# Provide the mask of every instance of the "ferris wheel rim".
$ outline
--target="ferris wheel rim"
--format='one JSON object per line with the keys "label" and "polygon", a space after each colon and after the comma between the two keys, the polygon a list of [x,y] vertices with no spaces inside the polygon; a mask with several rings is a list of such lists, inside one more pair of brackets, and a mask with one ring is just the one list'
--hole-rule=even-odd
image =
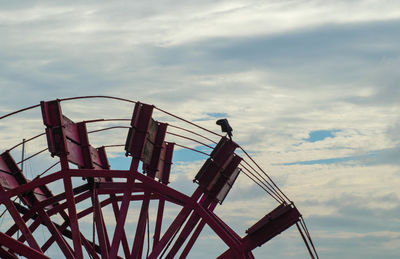
{"label": "ferris wheel rim", "polygon": [[[7,191],[9,198],[20,195],[29,191],[33,191],[35,188],[63,179],[70,177],[105,177],[111,173],[113,178],[117,178],[119,177],[129,179],[129,176],[123,174],[129,174],[130,170],[114,170],[106,169],[100,170],[80,169],[62,169],[62,170],[55,172],[43,177],[40,176],[21,186]],[[280,203],[285,204],[289,204],[289,206],[295,206],[290,199],[285,195],[268,175],[243,148],[238,145],[239,149],[246,155],[258,170],[252,167],[248,162],[244,161],[252,170],[247,169],[247,172],[253,175],[253,181],[256,183]],[[111,99],[137,104],[140,102],[118,97],[110,96],[92,95],[94,96],[82,96],[57,99],[58,102],[85,99],[102,98]],[[192,122],[186,120],[174,114],[168,112],[152,105],[153,108],[166,114],[179,119],[201,129],[220,137],[224,137],[222,135],[207,129]],[[200,217],[204,222],[204,217],[212,217],[207,219],[209,220],[218,216],[214,214],[207,215],[211,211],[204,212],[204,209],[209,210],[211,207],[204,208],[196,202],[191,205],[195,206],[196,213],[203,213]],[[5,118],[40,106],[40,104],[27,107],[7,114],[0,117],[0,120]],[[83,121],[85,123],[89,123],[105,121],[130,120],[128,119],[119,118],[115,119],[98,119]],[[104,130],[119,128],[130,128],[125,126],[114,126],[107,128],[87,132],[88,134]],[[301,216],[301,225],[304,229],[307,237],[311,240],[311,238],[305,225],[305,223]],[[188,132],[201,137],[203,135],[175,125],[175,128],[186,130]],[[189,137],[185,137],[185,138],[193,141],[213,149],[213,147]],[[241,249],[239,245],[233,243],[227,246],[232,247],[237,247],[233,249],[237,252]],[[264,185],[268,190],[256,182],[254,178],[261,182],[264,181],[269,185]],[[29,141],[44,135],[45,132],[27,139]],[[0,204],[5,202],[8,197],[0,196]],[[201,152],[183,145],[179,145],[183,148],[186,148],[193,151]],[[112,144],[107,147],[112,147],[123,146],[118,144]],[[193,203],[188,197],[185,197],[186,203]],[[267,177],[266,181],[258,171],[262,172]],[[12,150],[20,145],[22,143],[19,143],[8,150]],[[115,256],[115,246],[111,244],[110,250],[114,249]],[[155,258],[152,251],[149,258]],[[41,208],[40,206],[36,209],[45,209],[45,204]],[[312,240],[311,244],[314,249],[315,253],[318,259]],[[215,142],[205,136],[204,138],[215,143]],[[232,229],[233,234],[240,238]],[[179,134],[169,133],[179,137]],[[250,171],[256,172],[258,176],[257,176]],[[139,178],[146,179],[138,174]],[[209,154],[202,152],[203,154],[210,156]],[[220,218],[218,222],[222,224]],[[116,193],[108,193],[111,194],[116,195]],[[172,249],[177,248],[174,245]],[[40,151],[43,152],[47,150],[47,149]],[[25,160],[23,160],[18,163],[24,162]],[[86,174],[81,174],[85,171]],[[31,158],[30,156],[26,160]],[[93,216],[94,214],[94,208],[93,210]]]}

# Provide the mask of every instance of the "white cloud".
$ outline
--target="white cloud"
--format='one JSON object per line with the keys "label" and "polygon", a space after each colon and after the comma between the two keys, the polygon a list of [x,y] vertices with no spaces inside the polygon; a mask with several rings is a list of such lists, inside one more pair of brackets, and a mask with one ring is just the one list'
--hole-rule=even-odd
{"label": "white cloud", "polygon": [[[400,18],[399,3],[395,1],[361,1],[255,1],[183,2],[175,1],[142,3],[90,2],[83,4],[41,2],[34,4],[1,4],[0,19],[2,39],[0,43],[0,114],[5,113],[46,100],[65,97],[94,94],[113,95],[150,103],[214,131],[219,129],[210,113],[226,113],[234,132],[234,140],[248,150],[300,209],[319,239],[350,238],[365,245],[365,238],[388,238],[384,247],[387,255],[396,248],[397,232],[388,230],[398,205],[398,164],[395,160],[399,145],[399,96],[397,67],[399,67],[398,26]],[[241,232],[274,207],[274,202],[245,177],[241,176],[224,203],[216,212]],[[62,103],[65,114],[75,121],[98,118],[130,118],[133,108],[132,104],[100,99]],[[4,151],[23,139],[43,131],[40,109],[0,120],[0,150]],[[203,162],[175,163],[170,185],[190,195],[196,185],[191,182]],[[111,130],[90,135],[91,143],[96,146],[104,144],[124,144],[126,130]],[[345,244],[321,243],[321,250],[326,258],[338,256],[339,251],[352,251]],[[339,130],[334,137],[311,143],[304,140],[314,130]],[[351,157],[355,159],[343,163],[300,165],[295,162],[340,158]],[[159,112],[154,112],[157,119],[202,132],[197,129]],[[365,224],[363,215],[378,212],[387,212],[387,225],[379,223],[381,218],[373,218]],[[47,152],[31,163],[33,167],[44,167],[51,162]],[[27,145],[29,153],[47,146],[44,137]],[[363,219],[346,230],[341,229],[342,220],[354,220],[355,214]],[[90,123],[90,129],[129,123]],[[191,147],[198,145],[169,135],[169,139]],[[281,241],[290,242],[284,247],[298,248],[295,238]],[[122,154],[122,148],[109,150],[111,158]],[[176,215],[178,209],[172,208],[165,213],[170,220]],[[137,218],[134,214],[128,224],[135,224]],[[214,140],[219,138],[207,133],[203,133]],[[19,149],[12,154],[19,158]],[[295,163],[289,167],[278,164]]]}

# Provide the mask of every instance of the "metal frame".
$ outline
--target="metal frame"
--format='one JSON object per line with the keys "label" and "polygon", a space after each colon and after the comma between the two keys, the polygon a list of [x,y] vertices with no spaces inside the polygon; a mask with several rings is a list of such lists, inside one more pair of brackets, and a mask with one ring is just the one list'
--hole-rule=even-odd
{"label": "metal frame", "polygon": [[[122,253],[125,258],[142,258],[149,215],[149,206],[151,202],[158,202],[153,241],[148,258],[158,258],[163,254],[167,258],[178,257],[178,251],[182,250],[179,258],[186,258],[206,223],[229,248],[217,258],[254,258],[251,251],[298,222],[302,217],[294,205],[284,202],[249,229],[246,236],[241,237],[213,212],[217,205],[222,203],[240,172],[239,165],[243,158],[234,153],[238,145],[231,140],[222,137],[194,179],[199,186],[190,197],[168,186],[173,154],[174,143],[165,141],[168,124],[154,121],[152,117],[154,106],[136,102],[125,146],[126,155],[131,158],[130,170],[111,170],[108,163],[105,147],[95,148],[90,145],[85,122],[76,123],[64,116],[61,109],[60,100],[40,103],[50,154],[60,158],[61,170],[52,174],[29,181],[24,176],[11,156],[7,151],[0,156],[0,204],[4,204],[15,222],[5,233],[0,233],[0,256],[14,258],[19,255],[35,258],[46,258],[45,253],[54,242],[58,245],[66,258],[83,258],[83,248],[92,258],[120,258]],[[80,218],[92,214],[97,235],[97,244],[91,241],[80,232]],[[167,203],[173,203],[183,207],[164,233],[162,231],[164,208]],[[124,228],[131,201],[141,201],[136,230]],[[116,221],[113,237],[107,233],[107,222],[101,209],[111,205]],[[40,224],[46,226],[52,234],[44,244],[40,246],[33,234]],[[56,181],[63,181],[64,192],[54,196],[46,185]],[[79,212],[76,208],[77,203],[89,200],[93,206]],[[80,186],[72,186],[73,177],[81,177],[88,182]],[[127,231],[135,232],[135,238],[130,246],[127,240]],[[51,217],[55,215],[60,215],[65,221],[61,224],[55,223]],[[24,203],[23,205],[13,202],[14,197],[19,197]],[[19,229],[23,235],[17,240],[15,234]],[[144,165],[141,173],[138,168],[140,161]],[[77,165],[78,169],[69,168],[71,163]],[[67,239],[72,241],[72,248]],[[32,224],[26,223],[31,219]]]}

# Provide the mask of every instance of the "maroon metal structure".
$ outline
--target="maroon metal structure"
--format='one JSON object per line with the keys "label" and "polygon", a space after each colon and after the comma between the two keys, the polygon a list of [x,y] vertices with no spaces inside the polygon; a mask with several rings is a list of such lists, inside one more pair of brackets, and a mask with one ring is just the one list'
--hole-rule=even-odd
{"label": "maroon metal structure", "polygon": [[[27,141],[46,135],[48,147],[41,151],[17,163],[10,153],[17,145],[2,153],[0,157],[0,204],[4,205],[14,222],[6,232],[0,232],[0,258],[15,258],[19,255],[29,258],[47,258],[46,253],[51,246],[57,246],[65,258],[83,258],[87,255],[92,258],[186,258],[206,224],[208,225],[227,246],[227,250],[219,255],[209,255],[220,258],[254,258],[252,251],[293,225],[297,226],[312,258],[319,258],[301,215],[294,205],[249,155],[234,141],[151,105],[116,97],[100,96],[88,96],[48,101],[2,116],[0,120],[27,110],[40,107],[45,131],[27,140]],[[216,206],[222,204],[240,174],[246,175],[268,194],[278,202],[278,206],[249,228],[244,236],[239,235],[214,212]],[[61,102],[89,98],[107,98],[134,104],[133,111],[129,126],[115,126],[88,132],[86,124],[102,121],[122,121],[127,119],[99,119],[79,122],[75,122],[64,115],[61,108]],[[173,153],[176,146],[204,154],[208,157],[194,178],[193,183],[199,185],[191,195],[187,195],[169,186]],[[59,170],[49,173],[50,168],[29,181],[20,169],[19,164],[47,150],[58,160]],[[115,128],[128,128],[125,145],[105,145],[97,148],[90,144],[88,134]],[[130,170],[111,170],[105,149],[117,146],[124,146],[126,155],[130,161]],[[152,119],[154,109],[219,138],[215,141],[196,132]],[[166,141],[168,133],[206,146],[213,150],[209,154],[177,143]],[[128,229],[125,224],[132,201],[136,204],[141,203],[137,218],[136,229]],[[149,203],[158,203],[152,239],[150,244],[149,229]],[[164,214],[165,206],[170,203],[180,207],[178,215],[166,225]],[[82,230],[82,218],[93,215],[93,236],[85,235]],[[50,234],[45,242],[39,243],[35,233],[39,226],[45,226]],[[114,218],[113,232],[110,234],[109,218],[103,214],[106,207],[111,208]],[[54,196],[48,185],[58,182],[63,190]],[[169,127],[179,128],[192,136],[190,137],[168,132]],[[77,204],[90,201],[90,206],[85,209],[78,209]],[[211,143],[206,145],[192,137],[201,137]],[[85,179],[77,186],[73,179]],[[130,242],[128,236],[135,235]]]}

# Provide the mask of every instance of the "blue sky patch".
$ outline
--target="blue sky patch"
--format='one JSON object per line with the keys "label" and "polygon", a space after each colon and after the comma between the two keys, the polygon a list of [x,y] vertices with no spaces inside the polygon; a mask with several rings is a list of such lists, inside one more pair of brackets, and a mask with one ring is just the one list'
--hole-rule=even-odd
{"label": "blue sky patch", "polygon": [[307,139],[303,139],[304,141],[309,142],[314,142],[321,141],[327,138],[335,138],[336,136],[335,132],[339,132],[342,130],[319,130],[315,131],[311,131],[309,134],[309,136]]}
{"label": "blue sky patch", "polygon": [[354,157],[350,156],[352,157],[345,157],[333,158],[323,159],[313,160],[303,161],[299,161],[288,163],[274,164],[277,165],[283,165],[287,166],[294,165],[307,165],[326,164],[336,164],[350,161],[359,159],[359,157]]}
{"label": "blue sky patch", "polygon": [[[175,149],[173,155],[173,163],[178,162],[192,162],[200,160],[205,160],[209,157],[205,155],[197,152],[186,149]],[[125,157],[124,153],[120,153],[118,156],[109,158],[109,163],[111,167],[111,169],[116,170],[129,170],[132,158],[130,157]],[[195,149],[201,151],[208,154],[212,151],[209,147],[198,146],[193,149]],[[216,145],[211,145],[214,146]]]}
{"label": "blue sky patch", "polygon": [[215,118],[224,118],[228,117],[228,114],[226,113],[207,113],[207,115]]}
{"label": "blue sky patch", "polygon": [[[197,152],[186,149],[178,149],[180,150],[175,150],[173,154],[173,162],[191,162],[199,160],[204,160],[208,158],[209,157],[205,155]],[[209,154],[212,150],[210,148],[204,147],[199,147],[201,146],[194,148],[195,149]]]}
{"label": "blue sky patch", "polygon": [[229,117],[227,113],[206,113],[207,117],[205,117],[192,120],[195,121],[206,121],[210,120],[210,116],[212,118],[221,119]]}
{"label": "blue sky patch", "polygon": [[124,153],[120,153],[118,156],[114,157],[109,157],[109,162],[111,169],[116,170],[129,170],[132,158],[130,157],[125,157],[125,155]]}

